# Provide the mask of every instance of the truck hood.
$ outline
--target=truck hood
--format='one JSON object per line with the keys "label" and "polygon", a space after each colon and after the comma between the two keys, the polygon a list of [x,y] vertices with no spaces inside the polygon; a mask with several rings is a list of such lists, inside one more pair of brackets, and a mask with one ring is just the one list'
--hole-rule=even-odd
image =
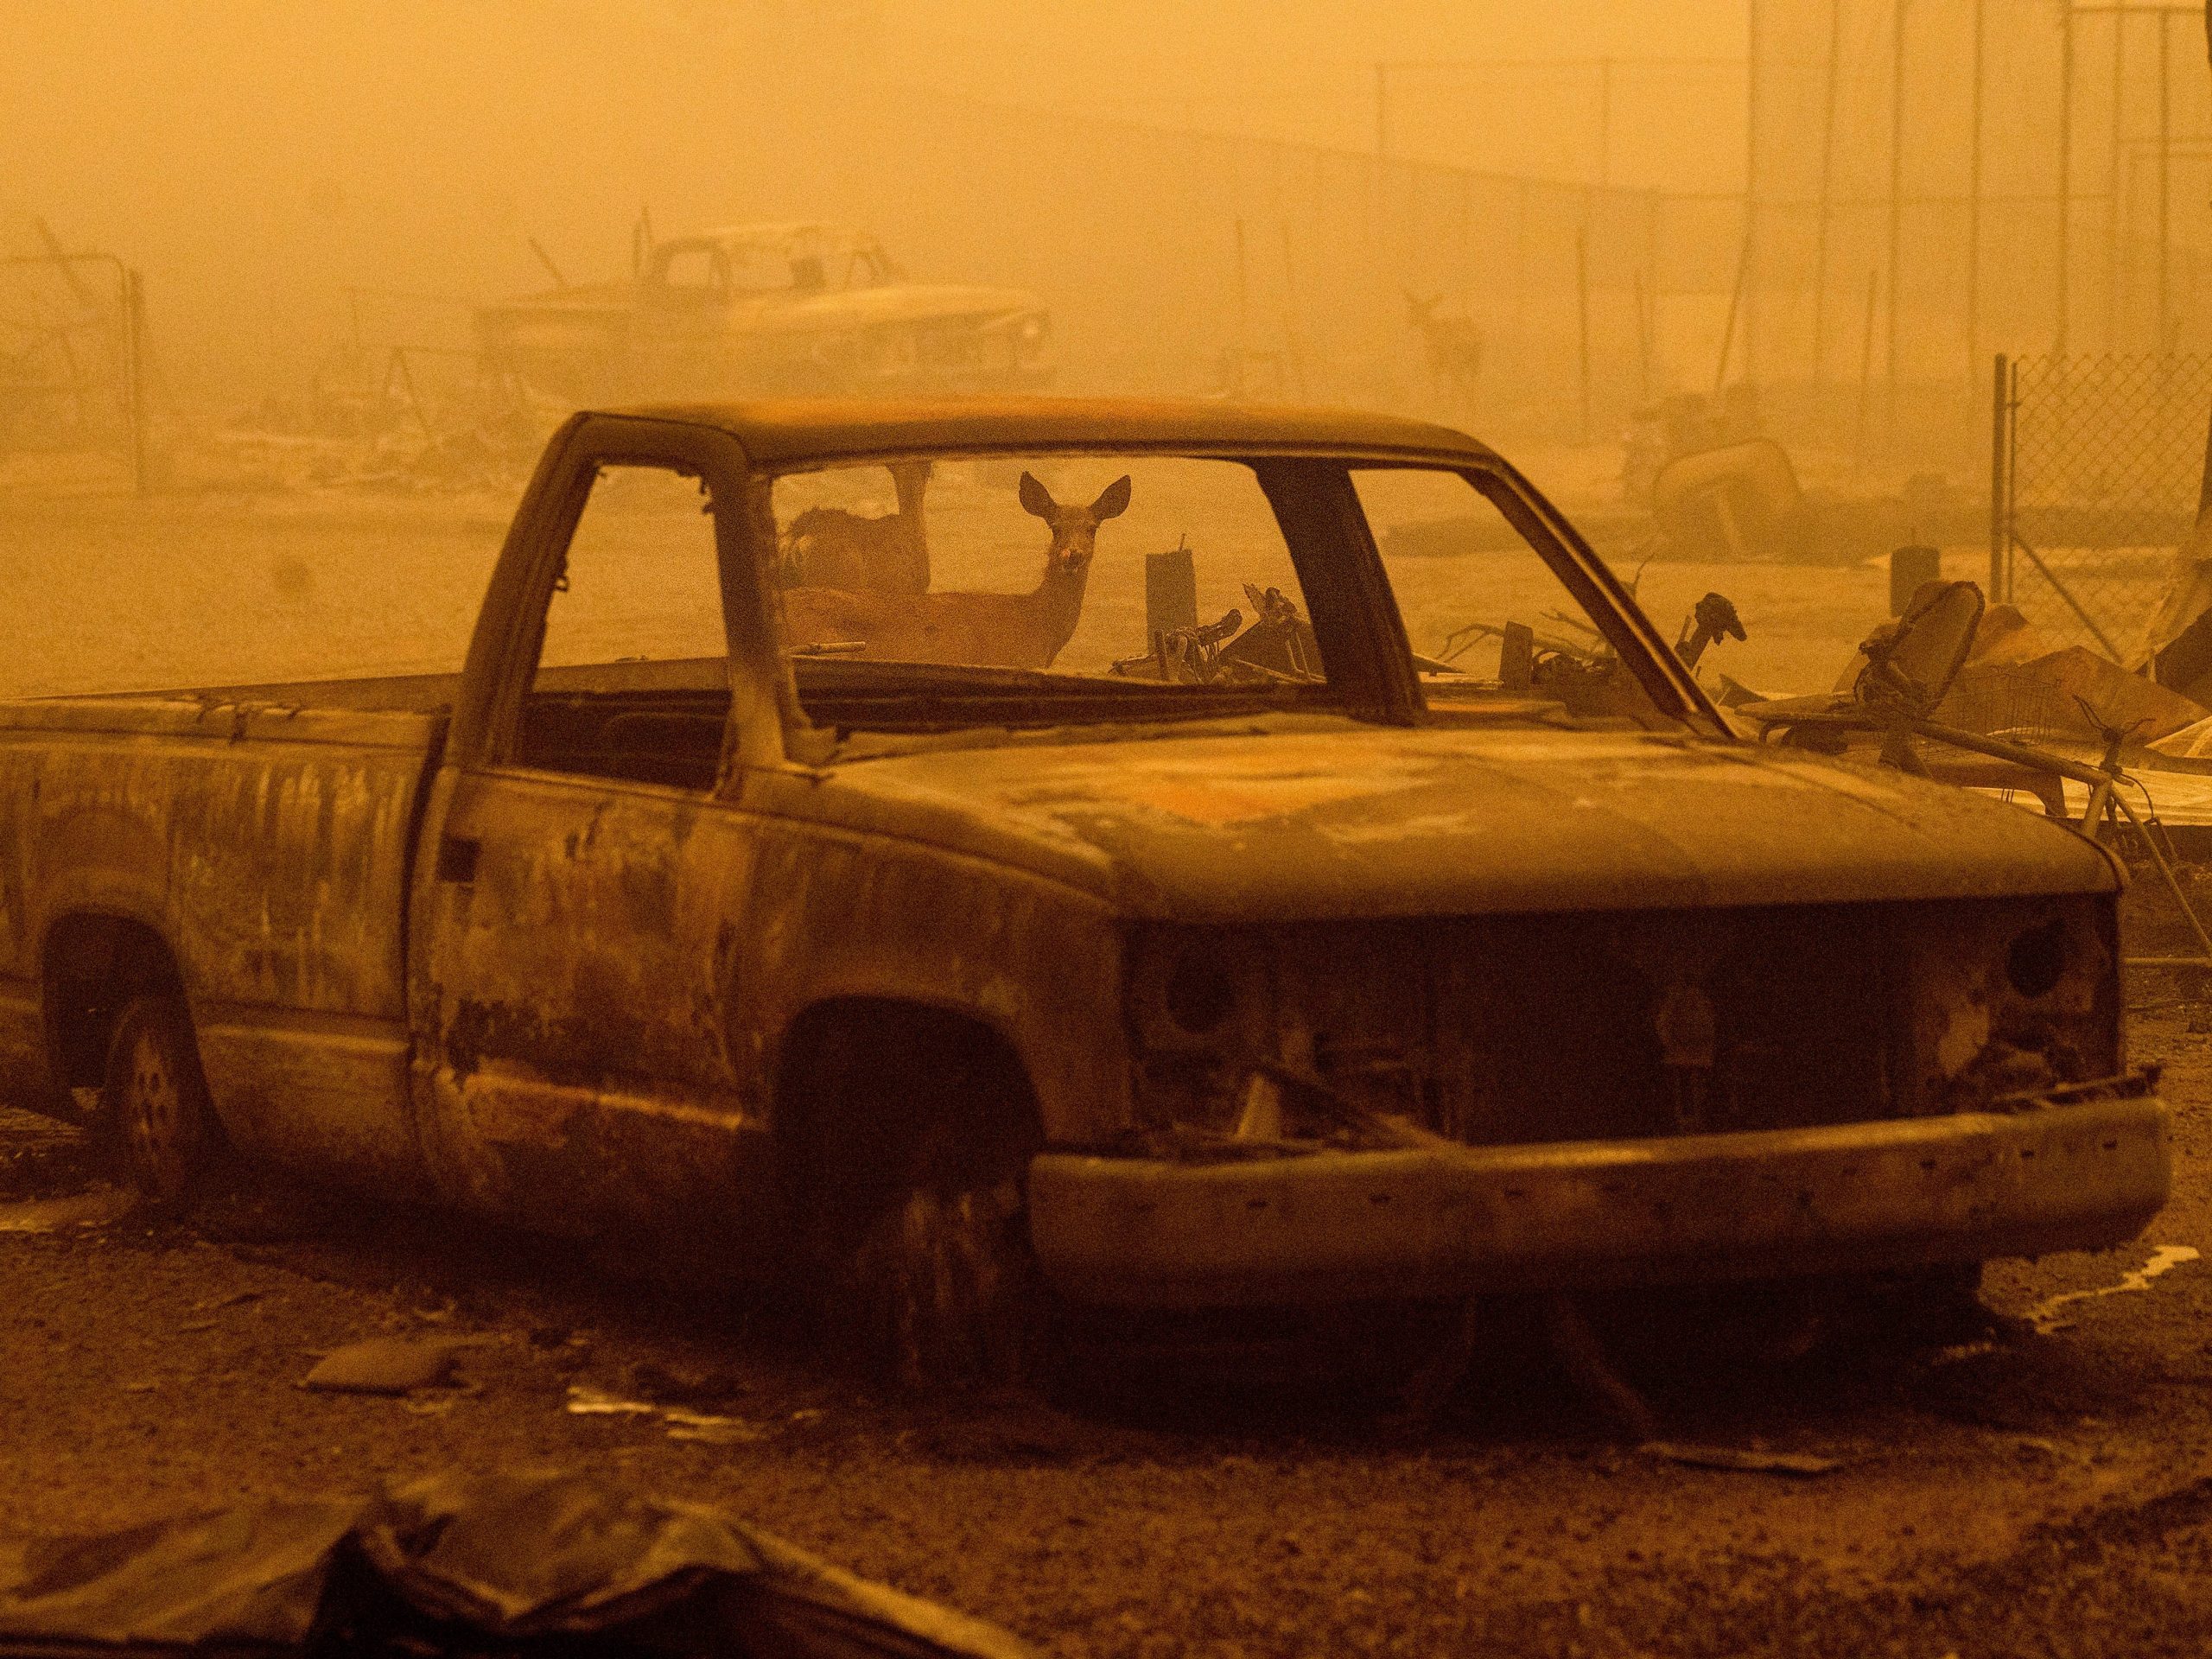
{"label": "truck hood", "polygon": [[605,283],[551,290],[481,307],[476,312],[480,327],[509,327],[544,321],[625,317],[632,314],[664,315],[689,325],[709,320],[734,331],[786,328],[810,330],[962,320],[980,326],[1046,309],[1037,294],[1017,289],[946,284],[891,284],[878,287],[817,291],[780,290],[739,296],[719,307],[658,311],[644,302],[633,283]]}
{"label": "truck hood", "polygon": [[2026,810],[1921,779],[1746,744],[1618,732],[1400,729],[1310,720],[1252,721],[1185,735],[908,753],[842,764],[804,792],[802,814],[994,860],[1083,888],[1132,917],[1227,922],[1944,899],[2114,890],[2118,876],[2100,849]]}
{"label": "truck hood", "polygon": [[723,313],[728,328],[739,331],[750,328],[806,330],[878,327],[959,321],[980,326],[991,321],[1043,311],[1043,304],[1035,295],[1018,289],[950,285],[893,285],[804,295],[775,295],[738,302]]}

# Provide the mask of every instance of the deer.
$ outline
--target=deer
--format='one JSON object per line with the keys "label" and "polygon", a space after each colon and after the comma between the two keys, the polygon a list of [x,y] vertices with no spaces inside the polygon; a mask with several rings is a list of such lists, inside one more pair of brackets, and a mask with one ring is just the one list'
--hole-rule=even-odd
{"label": "deer", "polygon": [[835,508],[811,507],[796,516],[784,532],[781,561],[787,586],[915,596],[927,591],[931,579],[923,501],[931,466],[925,461],[893,463],[890,467],[898,501],[897,512],[887,517],[868,517]]}
{"label": "deer", "polygon": [[1133,483],[1127,474],[1110,485],[1088,506],[1060,505],[1037,478],[1025,471],[1019,480],[1020,501],[1025,511],[1046,521],[1052,533],[1038,587],[1027,594],[938,592],[898,595],[810,586],[789,587],[783,594],[786,628],[796,654],[835,654],[870,659],[1039,670],[1050,668],[1073,634],[1081,613],[1099,526],[1127,511]]}
{"label": "deer", "polygon": [[1443,296],[1423,299],[1406,290],[1409,324],[1422,336],[1432,384],[1440,389],[1447,387],[1465,406],[1471,407],[1476,400],[1484,347],[1484,334],[1479,326],[1471,318],[1439,315]]}

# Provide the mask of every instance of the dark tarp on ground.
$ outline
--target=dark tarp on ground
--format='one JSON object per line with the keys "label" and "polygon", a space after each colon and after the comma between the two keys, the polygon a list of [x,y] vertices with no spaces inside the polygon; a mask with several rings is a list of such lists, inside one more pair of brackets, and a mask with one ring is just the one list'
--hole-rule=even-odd
{"label": "dark tarp on ground", "polygon": [[511,1474],[474,1478],[436,1476],[365,1499],[270,1501],[92,1537],[0,1545],[0,1655],[10,1659],[124,1649],[132,1658],[166,1653],[355,1656],[650,1655],[655,1659],[1016,1658],[1028,1650],[998,1628],[855,1577],[715,1510],[647,1497],[578,1474]]}

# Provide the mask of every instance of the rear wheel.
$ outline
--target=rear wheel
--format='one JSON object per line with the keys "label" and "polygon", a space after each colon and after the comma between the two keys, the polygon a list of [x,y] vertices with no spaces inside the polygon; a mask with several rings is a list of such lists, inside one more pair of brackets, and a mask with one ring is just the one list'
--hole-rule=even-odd
{"label": "rear wheel", "polygon": [[130,1001],[116,1021],[107,1054],[100,1111],[118,1148],[123,1173],[149,1209],[162,1214],[178,1214],[205,1190],[220,1147],[187,1008],[174,996],[144,996]]}

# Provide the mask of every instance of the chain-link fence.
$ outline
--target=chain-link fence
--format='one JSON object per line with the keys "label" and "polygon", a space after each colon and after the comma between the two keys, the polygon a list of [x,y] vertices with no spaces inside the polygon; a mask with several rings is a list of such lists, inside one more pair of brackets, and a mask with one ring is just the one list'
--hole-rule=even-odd
{"label": "chain-link fence", "polygon": [[2031,342],[2056,352],[2167,353],[2212,350],[2212,84],[2204,74],[2202,7],[2181,0],[1751,0],[1751,218],[1742,364],[1762,391],[1770,420],[1798,406],[1796,425],[1832,430],[1852,419],[1855,387],[1872,382],[1892,448],[1904,454],[1972,418],[1958,389],[1983,380],[2000,342]]}
{"label": "chain-link fence", "polygon": [[2132,664],[2139,658],[2169,579],[2176,550],[2191,533],[2202,486],[2208,414],[2212,411],[2212,354],[2041,355],[1999,359],[1994,432],[1997,471],[1992,547],[2003,576],[2002,594],[2042,631]]}

